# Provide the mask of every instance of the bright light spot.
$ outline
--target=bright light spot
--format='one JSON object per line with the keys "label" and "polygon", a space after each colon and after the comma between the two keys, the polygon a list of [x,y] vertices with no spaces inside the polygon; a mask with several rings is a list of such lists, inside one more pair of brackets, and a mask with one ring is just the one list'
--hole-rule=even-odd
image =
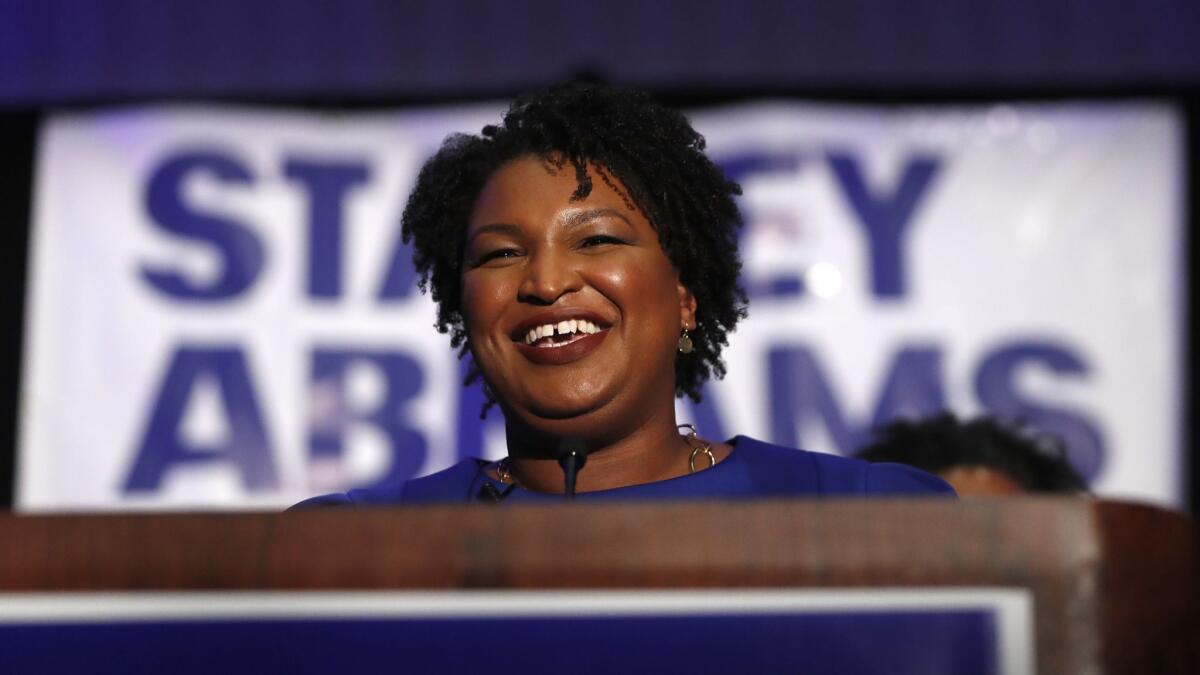
{"label": "bright light spot", "polygon": [[996,137],[1004,137],[1011,136],[1019,130],[1021,123],[1017,112],[1012,106],[1002,105],[993,108],[987,113],[986,126],[989,132]]}
{"label": "bright light spot", "polygon": [[1025,133],[1026,139],[1029,145],[1034,151],[1044,153],[1053,149],[1057,141],[1057,132],[1054,126],[1047,122],[1039,121],[1032,124],[1027,128]]}
{"label": "bright light spot", "polygon": [[825,299],[832,298],[841,290],[843,283],[843,276],[837,266],[828,262],[818,262],[809,267],[805,273],[804,277],[806,288],[819,298]]}
{"label": "bright light spot", "polygon": [[387,385],[377,367],[356,360],[346,368],[346,397],[351,407],[358,410],[368,410],[378,405],[384,398]]}
{"label": "bright light spot", "polygon": [[1050,224],[1045,218],[1027,218],[1018,224],[1015,234],[1019,249],[1024,256],[1028,258],[1035,256],[1042,251],[1050,237]]}

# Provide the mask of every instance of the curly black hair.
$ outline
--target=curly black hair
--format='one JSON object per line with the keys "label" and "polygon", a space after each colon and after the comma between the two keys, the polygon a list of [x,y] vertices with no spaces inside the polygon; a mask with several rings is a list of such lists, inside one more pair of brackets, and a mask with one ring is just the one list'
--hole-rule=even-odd
{"label": "curly black hair", "polygon": [[1054,493],[1086,491],[1086,484],[1067,460],[1065,449],[1057,438],[1016,424],[985,417],[962,422],[948,412],[938,416],[921,420],[899,420],[875,431],[875,441],[856,452],[858,458],[873,462],[898,462],[936,473],[960,466],[984,466],[999,470],[1010,477],[1026,491]]}
{"label": "curly black hair", "polygon": [[[572,199],[584,199],[593,187],[587,168],[592,165],[603,180],[646,215],[683,283],[697,299],[697,328],[690,334],[695,351],[676,359],[676,393],[700,401],[700,387],[710,376],[722,377],[726,371],[720,354],[737,322],[746,315],[746,295],[737,282],[741,267],[736,234],[742,223],[734,197],[742,193],[704,153],[705,141],[682,114],[655,102],[644,93],[596,85],[563,85],[515,100],[499,126],[484,126],[481,135],[452,134],[422,169],[402,216],[402,240],[413,245],[413,260],[423,292],[430,292],[438,307],[436,329],[449,335],[461,358],[468,352],[461,302],[465,235],[469,215],[486,181],[501,165],[530,154],[561,168],[572,164],[578,185]],[[479,378],[478,367],[470,363],[465,385]]]}

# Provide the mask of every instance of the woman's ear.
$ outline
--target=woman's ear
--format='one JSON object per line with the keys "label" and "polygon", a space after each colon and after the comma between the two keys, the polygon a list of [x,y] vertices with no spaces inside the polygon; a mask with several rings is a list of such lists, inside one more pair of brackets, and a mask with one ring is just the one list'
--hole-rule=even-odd
{"label": "woman's ear", "polygon": [[696,327],[696,318],[697,302],[694,295],[681,281],[677,281],[677,291],[680,303],[680,329],[694,330]]}

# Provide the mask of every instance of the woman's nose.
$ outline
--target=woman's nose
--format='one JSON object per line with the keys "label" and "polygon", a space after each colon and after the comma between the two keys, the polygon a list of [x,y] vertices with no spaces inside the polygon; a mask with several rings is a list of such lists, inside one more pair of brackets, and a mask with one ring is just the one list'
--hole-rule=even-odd
{"label": "woman's nose", "polygon": [[552,304],[565,294],[579,290],[581,283],[579,274],[560,253],[546,251],[532,255],[525,268],[525,275],[518,289],[518,301],[547,305]]}

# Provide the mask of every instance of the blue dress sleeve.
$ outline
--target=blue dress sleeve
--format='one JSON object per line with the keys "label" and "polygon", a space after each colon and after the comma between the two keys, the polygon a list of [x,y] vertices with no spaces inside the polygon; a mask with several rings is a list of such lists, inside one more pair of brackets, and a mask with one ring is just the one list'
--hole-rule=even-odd
{"label": "blue dress sleeve", "polygon": [[404,486],[399,487],[389,486],[361,489],[354,489],[344,493],[336,493],[323,495],[307,499],[293,506],[287,510],[329,507],[348,507],[381,506],[397,504],[403,502]]}
{"label": "blue dress sleeve", "polygon": [[867,466],[864,487],[866,494],[879,495],[912,496],[940,496],[957,497],[954,489],[941,478],[906,465],[891,463],[875,463]]}
{"label": "blue dress sleeve", "polygon": [[300,510],[304,510],[312,508],[331,507],[354,507],[355,503],[348,493],[334,493],[308,498],[288,508],[287,511]]}
{"label": "blue dress sleeve", "polygon": [[356,507],[389,506],[404,504],[427,504],[470,503],[473,499],[476,479],[480,476],[481,467],[487,464],[482,460],[467,459],[446,469],[424,477],[409,480],[402,483],[391,483],[369,488],[354,489],[344,493],[329,494],[311,498],[294,505],[291,509],[304,509],[316,507]]}

